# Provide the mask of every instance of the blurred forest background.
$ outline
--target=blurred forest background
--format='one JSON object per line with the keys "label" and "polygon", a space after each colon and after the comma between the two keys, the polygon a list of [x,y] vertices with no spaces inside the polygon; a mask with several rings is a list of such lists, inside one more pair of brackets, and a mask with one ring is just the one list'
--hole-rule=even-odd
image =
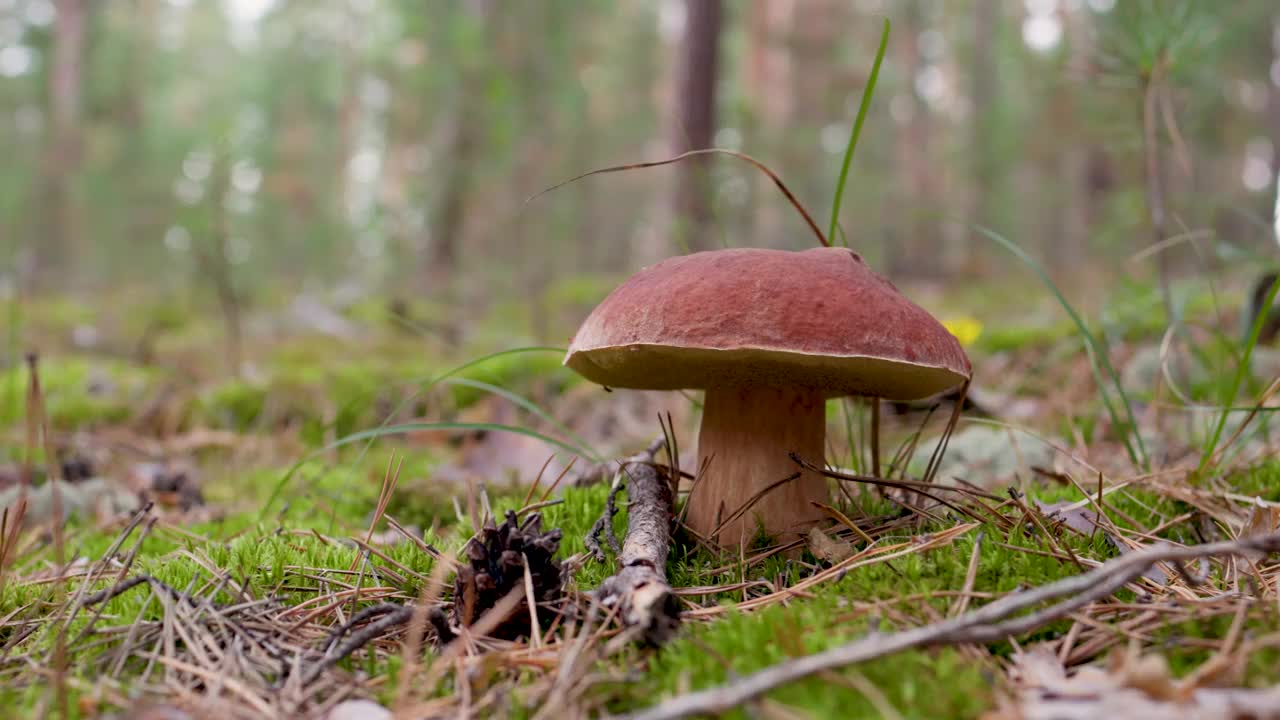
{"label": "blurred forest background", "polygon": [[[841,160],[886,14],[894,22],[885,61],[840,214],[848,242],[898,282],[993,283],[1022,267],[972,227],[990,226],[1040,259],[1068,286],[1151,272],[1163,261],[1176,277],[1224,263],[1255,267],[1276,257],[1273,229],[1280,142],[1280,8],[1270,0],[1224,3],[1129,0],[850,0],[533,2],[382,0],[0,0],[0,288],[9,297],[74,296],[93,304],[109,297],[235,315],[309,294],[331,309],[364,300],[462,304],[470,317],[514,300],[531,337],[561,343],[575,320],[544,317],[538,308],[580,302],[583,313],[621,277],[668,254],[721,246],[809,247],[815,240],[766,177],[736,159],[712,158],[705,183],[694,163],[590,178],[524,204],[538,190],[592,168],[661,158],[708,144],[747,152],[776,170],[825,228]],[[1137,263],[1122,262],[1154,244],[1163,248]]]}

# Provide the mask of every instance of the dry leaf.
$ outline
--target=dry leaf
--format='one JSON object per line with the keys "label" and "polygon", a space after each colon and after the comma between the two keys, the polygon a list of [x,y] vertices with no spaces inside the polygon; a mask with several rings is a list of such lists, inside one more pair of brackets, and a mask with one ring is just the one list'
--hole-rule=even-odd
{"label": "dry leaf", "polygon": [[360,699],[344,701],[334,706],[326,716],[326,720],[390,720],[393,716],[390,710],[373,701]]}
{"label": "dry leaf", "polygon": [[808,548],[815,558],[833,564],[838,563],[853,555],[854,550],[850,544],[830,537],[817,526],[810,530],[808,537]]}
{"label": "dry leaf", "polygon": [[1083,667],[1070,676],[1052,651],[1042,647],[1016,656],[1010,674],[1012,693],[1000,700],[998,708],[984,715],[985,720],[1093,720],[1097,718],[1158,718],[1174,720],[1280,720],[1280,686],[1267,689],[1199,687],[1185,687],[1173,678],[1163,657],[1158,655],[1140,655],[1121,652],[1113,655],[1107,668],[1092,665]]}
{"label": "dry leaf", "polygon": [[1084,535],[1091,535],[1098,527],[1098,515],[1095,511],[1079,506],[1075,502],[1063,501],[1052,503],[1035,502],[1038,508],[1049,520],[1060,521],[1066,526]]}

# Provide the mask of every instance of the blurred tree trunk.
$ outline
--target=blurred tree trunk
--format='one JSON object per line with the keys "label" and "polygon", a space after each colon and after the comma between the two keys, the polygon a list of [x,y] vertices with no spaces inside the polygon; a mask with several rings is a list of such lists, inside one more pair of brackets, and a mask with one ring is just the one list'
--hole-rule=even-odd
{"label": "blurred tree trunk", "polygon": [[1143,83],[1139,110],[1142,132],[1143,175],[1149,226],[1151,233],[1151,247],[1156,248],[1155,258],[1166,322],[1172,322],[1175,316],[1171,291],[1169,253],[1161,247],[1168,237],[1167,226],[1168,222],[1166,210],[1168,178],[1161,140],[1160,105],[1162,95],[1168,91],[1164,75],[1166,62],[1162,55],[1156,62],[1156,69]]}
{"label": "blurred tree trunk", "polygon": [[35,245],[33,278],[37,287],[48,287],[50,274],[56,269],[67,269],[71,264],[72,245],[77,231],[73,184],[79,166],[83,140],[80,127],[89,0],[56,0],[52,64],[49,73],[49,138],[46,145],[40,195],[41,203],[39,228],[34,239]]}
{"label": "blurred tree trunk", "polygon": [[[790,42],[795,6],[794,0],[750,3],[745,91],[748,96],[751,110],[743,129],[745,149],[776,147],[779,139],[784,138],[792,116],[792,62]],[[748,226],[750,245],[759,247],[778,245],[786,226],[781,199],[772,181],[761,173],[751,172]]]}
{"label": "blurred tree trunk", "polygon": [[[1063,282],[1076,277],[1086,258],[1091,221],[1088,201],[1089,153],[1082,148],[1085,122],[1078,109],[1077,85],[1082,79],[1092,53],[1088,25],[1090,12],[1086,9],[1071,10],[1063,6],[1058,10],[1069,48],[1065,67],[1060,74],[1065,79],[1051,101],[1052,125],[1055,137],[1061,140],[1057,150],[1059,219],[1052,230],[1056,236],[1050,254],[1055,275]],[[1080,139],[1071,143],[1073,137]]]}
{"label": "blurred tree trunk", "polygon": [[[1001,98],[995,50],[1000,35],[1001,3],[997,0],[976,0],[973,17],[973,48],[971,71],[971,125],[970,152],[972,173],[969,184],[971,196],[970,222],[965,225],[996,226],[991,204],[998,179],[998,149],[995,141],[996,119]],[[948,272],[976,270],[966,247],[948,248]],[[966,244],[971,232],[970,227],[958,236]]]}
{"label": "blurred tree trunk", "polygon": [[[831,187],[827,171],[815,172],[816,168],[835,167],[822,147],[820,131],[834,120],[845,121],[842,95],[836,69],[840,64],[837,50],[841,33],[855,34],[856,30],[846,28],[839,15],[842,0],[807,0],[796,7],[789,39],[789,51],[796,70],[788,80],[790,116],[782,134],[784,177],[798,197],[821,217],[830,206],[831,197],[824,197],[826,188]],[[792,245],[802,226],[788,223],[795,215],[780,204],[783,212],[781,227],[792,232]],[[770,203],[772,197],[761,202]]]}
{"label": "blurred tree trunk", "polygon": [[339,49],[338,63],[342,90],[338,105],[337,122],[338,137],[334,157],[335,180],[332,184],[333,197],[332,206],[340,217],[346,220],[349,194],[352,182],[348,170],[357,145],[357,134],[361,111],[360,88],[364,70],[361,56],[363,51],[361,38],[364,34],[358,14],[348,2],[343,7],[345,29],[338,41]]}
{"label": "blurred tree trunk", "polygon": [[753,111],[762,127],[775,131],[785,128],[792,112],[790,90],[792,86],[791,69],[791,53],[788,45],[794,20],[795,0],[772,0],[750,4],[747,85],[743,90],[751,96]]}
{"label": "blurred tree trunk", "polygon": [[[458,265],[468,197],[473,184],[474,170],[487,126],[487,104],[485,100],[488,59],[473,48],[459,48],[459,54],[464,56],[460,64],[460,80],[453,93],[452,111],[448,119],[446,149],[440,166],[445,168],[446,178],[430,224],[430,242],[426,255],[427,266],[424,273],[428,292],[451,296],[450,290]],[[478,28],[477,39],[483,46],[491,39],[492,6],[490,0],[471,0],[464,5],[468,14]]]}
{"label": "blurred tree trunk", "polygon": [[[149,86],[147,74],[153,52],[153,36],[157,0],[135,0],[128,9],[132,20],[124,85],[121,95],[120,120],[127,133],[127,150],[118,157],[118,170],[120,177],[148,179],[148,130],[146,116]],[[124,246],[145,247],[164,231],[166,218],[152,210],[168,201],[168,194],[162,195],[149,182],[138,182],[128,189],[128,206],[119,230]]]}
{"label": "blurred tree trunk", "polygon": [[241,298],[235,286],[232,266],[227,254],[231,233],[226,202],[231,190],[230,165],[230,154],[221,148],[215,155],[209,181],[211,190],[206,209],[209,217],[207,247],[197,245],[195,249],[197,261],[202,275],[210,281],[218,301],[226,337],[225,353],[229,373],[234,377],[239,377],[243,369],[243,338],[241,316]]}
{"label": "blurred tree trunk", "polygon": [[1270,34],[1272,46],[1272,56],[1270,80],[1267,84],[1267,121],[1272,150],[1271,175],[1272,182],[1271,186],[1269,214],[1263,215],[1270,218],[1273,224],[1273,235],[1271,239],[1272,243],[1280,243],[1280,13],[1276,13],[1270,25]]}
{"label": "blurred tree trunk", "polygon": [[[678,154],[691,150],[712,147],[716,128],[716,88],[718,77],[718,60],[723,10],[721,0],[685,0],[686,21],[677,70],[677,112],[670,139],[673,151]],[[693,251],[708,249],[714,246],[712,238],[712,197],[708,157],[699,157],[677,164],[674,201],[674,234],[677,248]]]}
{"label": "blurred tree trunk", "polygon": [[934,186],[935,173],[931,165],[929,109],[916,92],[915,82],[924,65],[918,42],[921,29],[921,11],[917,0],[905,0],[898,5],[902,14],[894,50],[904,86],[899,97],[894,99],[899,105],[895,143],[895,165],[898,189],[896,219],[897,236],[889,238],[888,256],[890,273],[896,275],[928,276],[936,275],[939,269],[940,242],[935,211],[940,198]]}

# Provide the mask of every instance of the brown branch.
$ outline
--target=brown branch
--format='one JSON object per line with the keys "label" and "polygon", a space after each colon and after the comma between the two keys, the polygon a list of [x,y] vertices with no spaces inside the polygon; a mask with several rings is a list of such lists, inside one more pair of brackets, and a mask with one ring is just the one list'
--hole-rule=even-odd
{"label": "brown branch", "polygon": [[[1178,563],[1219,555],[1241,556],[1254,552],[1280,552],[1280,533],[1190,547],[1157,545],[1110,560],[1091,571],[1024,592],[1009,595],[956,618],[893,634],[873,634],[823,652],[779,663],[721,686],[680,696],[649,709],[625,717],[634,720],[669,720],[725,712],[783,685],[822,672],[915,648],[941,645],[995,642],[1030,631],[1066,616],[1085,605],[1106,598],[1160,562]],[[1067,599],[1026,615],[1008,617],[1033,605],[1063,597]]]}
{"label": "brown branch", "polygon": [[[396,628],[409,623],[414,611],[414,605],[402,605],[385,604],[366,609],[330,635],[327,650],[328,654],[318,662],[309,667],[302,680],[304,686],[310,685],[325,672],[369,643],[383,637]],[[346,642],[335,646],[337,639],[361,622],[365,622],[375,615],[382,615],[379,619],[370,623],[356,632],[351,632]]]}
{"label": "brown branch", "polygon": [[617,559],[619,571],[602,582],[597,591],[597,598],[605,608],[617,608],[617,614],[624,626],[638,633],[645,642],[659,646],[673,635],[680,622],[680,606],[665,576],[665,567],[670,544],[674,505],[672,490],[663,470],[652,462],[657,449],[656,443],[646,450],[643,462],[630,457],[622,469],[628,480],[628,530]]}
{"label": "brown branch", "polygon": [[620,469],[632,464],[652,462],[658,451],[663,445],[665,441],[663,436],[658,436],[647,446],[645,450],[623,459],[607,461],[593,464],[583,469],[572,481],[573,487],[586,487],[610,480]]}

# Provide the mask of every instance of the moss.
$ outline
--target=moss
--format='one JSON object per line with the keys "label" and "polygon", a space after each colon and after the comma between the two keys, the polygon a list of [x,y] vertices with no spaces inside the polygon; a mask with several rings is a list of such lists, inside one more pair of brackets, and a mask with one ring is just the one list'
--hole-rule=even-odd
{"label": "moss", "polygon": [[1048,325],[1013,326],[987,325],[974,342],[974,350],[979,353],[993,354],[1000,352],[1008,352],[1052,345],[1072,336],[1077,332],[1075,325],[1068,320]]}
{"label": "moss", "polygon": [[580,273],[567,276],[549,285],[544,294],[544,301],[553,308],[572,306],[591,308],[596,305],[625,279],[620,275],[607,273],[601,274]]}
{"label": "moss", "polygon": [[197,423],[210,426],[227,428],[242,432],[249,430],[260,416],[266,404],[269,391],[269,387],[264,383],[237,379],[232,379],[214,385],[202,391],[196,398],[194,411]]}
{"label": "moss", "polygon": [[[99,318],[100,308],[68,295],[40,299],[37,301],[24,301],[18,310],[28,326],[43,332],[66,334],[79,325],[92,324]],[[14,311],[11,305],[14,301],[7,301],[0,309],[4,317],[9,317]]]}
{"label": "moss", "polygon": [[[123,421],[140,405],[154,386],[159,375],[158,371],[136,367],[120,361],[97,358],[59,357],[42,360],[39,371],[46,413],[51,428],[63,430],[76,429],[91,425]],[[21,423],[26,415],[25,398],[30,379],[26,365],[0,373],[0,420],[0,425]]]}
{"label": "moss", "polygon": [[[855,639],[867,631],[867,622],[844,623],[842,627],[831,628],[831,619],[847,611],[836,592],[824,592],[820,597],[791,608],[776,606],[752,615],[736,615],[699,628],[662,651],[651,662],[642,682],[631,692],[622,690],[614,708],[634,707],[677,694],[684,687],[699,689],[725,682],[731,672],[741,676],[800,654],[816,653]],[[881,717],[878,709],[849,680],[855,672],[864,676],[907,718],[973,717],[990,705],[990,681],[982,669],[951,649],[930,652],[918,651],[903,653],[835,673],[844,683],[821,677],[793,683],[767,695],[772,699],[814,717]],[[724,717],[745,718],[750,716],[738,709]]]}
{"label": "moss", "polygon": [[[601,668],[607,676],[642,663],[646,668],[629,684],[600,684],[594,690],[612,711],[622,711],[653,703],[687,689],[708,687],[802,653],[814,653],[860,637],[874,628],[886,630],[930,621],[949,612],[951,598],[927,596],[961,587],[979,531],[974,530],[947,547],[853,570],[841,579],[814,588],[811,595],[749,613],[731,612],[711,623],[689,623],[677,641],[657,651],[631,649]],[[232,510],[227,519],[173,531],[159,526],[143,543],[134,567],[182,589],[208,580],[208,570],[191,557],[203,555],[259,597],[274,595],[293,605],[314,598],[319,586],[295,568],[346,568],[358,559],[353,546],[324,540],[306,529],[337,537],[363,532],[376,501],[391,449],[378,447],[363,456],[354,448],[336,460],[306,462],[283,495],[289,499],[260,523],[256,513],[283,477],[283,468],[211,476],[206,492],[214,503]],[[995,664],[975,663],[954,649],[904,652],[822,678],[789,684],[768,697],[815,717],[877,717],[879,711],[856,686],[860,674],[906,717],[974,717],[990,705]],[[975,590],[998,593],[1047,583],[1078,572],[1072,563],[1000,546],[997,541],[1036,551],[1047,546],[1032,527],[1017,528],[1010,536],[988,526],[980,549]],[[562,502],[542,510],[548,526],[563,529],[562,557],[584,552],[583,539],[603,507],[608,487],[566,488]],[[427,540],[447,551],[459,549],[471,529],[457,522],[447,497],[404,497],[404,484],[393,502],[393,516],[426,527],[440,521]],[[1220,638],[1226,633],[1231,617],[1204,617],[1166,627],[1156,633],[1157,645],[1177,673],[1187,673],[1210,655],[1183,640],[1190,638]],[[1185,509],[1136,485],[1107,496],[1116,523],[1126,526],[1125,514],[1144,526]],[[673,550],[669,576],[676,586],[708,585],[741,579],[738,571],[709,572],[719,561],[707,553],[678,544]],[[1280,462],[1273,462],[1226,478],[1238,492],[1280,499]],[[141,589],[108,601],[103,609],[110,624],[126,625],[134,618],[157,619],[161,611]],[[0,616],[35,603],[34,608],[60,599],[52,585],[8,586],[0,596]],[[79,556],[101,557],[115,536],[73,522],[67,537]],[[1256,685],[1276,681],[1280,653],[1266,650],[1249,659],[1245,680]],[[432,560],[407,543],[385,548],[391,559],[421,573],[430,573]],[[47,688],[0,688],[0,700],[28,710],[49,698]],[[1116,554],[1101,533],[1090,539],[1068,534],[1059,540],[1094,558]],[[587,561],[574,580],[579,589],[591,589],[615,569],[612,562]],[[780,558],[752,568],[748,576],[785,584],[796,569]],[[394,695],[396,657],[372,667],[365,655],[351,661],[370,673],[391,679],[381,690],[386,700]],[[1030,496],[1045,502],[1080,499],[1079,491],[1069,486],[1034,484]],[[401,477],[429,476],[435,459],[426,451],[406,454]],[[491,495],[495,512],[522,505],[524,492]],[[72,658],[72,670],[84,689],[92,685],[87,655]],[[1050,639],[1068,630],[1065,621],[1039,630],[1031,639]],[[621,535],[626,524],[624,497],[614,527]],[[882,501],[866,501],[862,511],[884,512]],[[24,643],[24,651],[46,647],[47,637]],[[1250,619],[1245,632],[1259,634],[1269,629]],[[125,680],[142,671],[142,663],[126,666]],[[993,645],[996,657],[1009,654],[1011,645]],[[73,687],[69,694],[74,704],[87,692]],[[88,621],[87,614],[72,624],[72,635]],[[1190,542],[1175,528],[1164,536]]]}
{"label": "moss", "polygon": [[417,334],[429,334],[437,329],[451,317],[450,309],[446,304],[430,301],[422,298],[396,299],[373,297],[354,303],[344,313],[347,317],[370,327],[382,327]]}
{"label": "moss", "polygon": [[[695,689],[724,683],[731,673],[739,675],[758,670],[796,655],[815,653],[858,638],[870,630],[872,623],[887,631],[873,602],[882,601],[922,623],[946,614],[951,598],[920,599],[928,594],[961,588],[977,534],[971,533],[949,546],[852,571],[841,580],[818,587],[812,597],[748,614],[733,612],[714,623],[691,627],[678,641],[656,653],[635,693],[617,689],[616,705],[646,704],[689,688]],[[908,717],[972,717],[989,705],[987,671],[995,670],[972,664],[953,650],[907,652],[854,667]],[[1076,570],[1052,558],[1006,549],[988,541],[981,546],[975,590],[1004,593],[1022,585],[1039,585],[1073,574]],[[829,679],[815,679],[788,685],[768,697],[816,716],[877,717],[879,712],[860,691]],[[1012,542],[1038,550],[1040,544],[1030,537]],[[922,603],[934,609],[932,613],[922,612]],[[1000,536],[988,527],[987,537]],[[1064,632],[1065,626],[1047,632]]]}

